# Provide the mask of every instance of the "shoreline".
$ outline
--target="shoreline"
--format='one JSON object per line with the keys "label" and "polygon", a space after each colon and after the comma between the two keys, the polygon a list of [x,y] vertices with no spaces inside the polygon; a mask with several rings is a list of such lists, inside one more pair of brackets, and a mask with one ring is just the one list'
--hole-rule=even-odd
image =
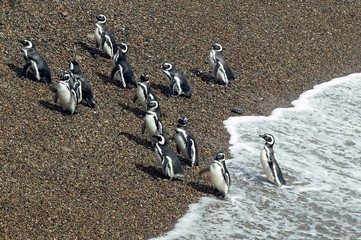
{"label": "shoreline", "polygon": [[[212,196],[212,187],[207,174],[198,179],[197,172],[211,161],[214,153],[221,149],[228,152],[229,136],[222,122],[230,117],[239,115],[230,111],[236,107],[243,111],[243,115],[269,115],[274,108],[287,107],[303,92],[318,84],[340,76],[361,71],[360,57],[361,3],[354,1],[342,4],[333,0],[325,6],[320,3],[306,5],[296,1],[285,4],[245,2],[236,6],[209,1],[202,3],[123,1],[125,11],[120,11],[117,1],[98,2],[99,6],[87,1],[42,2],[37,5],[28,2],[4,1],[1,30],[2,51],[0,94],[1,121],[0,156],[0,215],[0,235],[4,238],[55,238],[144,239],[160,236],[173,228],[178,219],[184,215],[189,205],[204,196]],[[183,112],[189,119],[188,127],[199,140],[201,163],[198,168],[184,167],[188,175],[187,180],[170,182],[164,180],[158,163],[146,140],[146,135],[141,135],[142,113],[140,104],[131,102],[136,89],[121,89],[109,79],[112,63],[99,56],[93,57],[88,50],[94,47],[94,42],[88,37],[95,28],[94,17],[101,12],[108,16],[109,30],[120,40],[129,45],[127,56],[137,79],[143,71],[147,71],[164,115],[163,124],[168,135],[172,136],[177,118]],[[18,40],[25,37],[33,38],[37,49],[48,61],[55,84],[59,72],[67,67],[67,61],[72,57],[78,59],[81,68],[91,81],[97,107],[95,111],[80,104],[78,114],[71,116],[62,113],[52,100],[52,93],[46,84],[33,82],[20,75],[24,62]],[[215,41],[220,42],[224,48],[223,52],[237,77],[225,92],[217,85],[209,84],[191,72],[196,68],[209,75],[208,51]],[[188,77],[193,91],[192,98],[172,98],[167,95],[167,84],[161,71],[161,64],[166,61],[171,62]]]}

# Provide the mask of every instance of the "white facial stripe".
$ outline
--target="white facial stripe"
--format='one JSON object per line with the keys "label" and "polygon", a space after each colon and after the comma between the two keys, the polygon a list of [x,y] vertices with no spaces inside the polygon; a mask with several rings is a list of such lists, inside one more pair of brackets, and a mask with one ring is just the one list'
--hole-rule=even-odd
{"label": "white facial stripe", "polygon": [[175,76],[174,79],[175,80],[175,84],[173,86],[173,92],[176,92],[179,96],[182,92],[180,82],[181,82],[180,78]]}

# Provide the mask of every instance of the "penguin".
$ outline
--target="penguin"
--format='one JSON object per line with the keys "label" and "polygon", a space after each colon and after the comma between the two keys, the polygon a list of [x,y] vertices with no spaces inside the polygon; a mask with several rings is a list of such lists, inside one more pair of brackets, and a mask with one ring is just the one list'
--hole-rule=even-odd
{"label": "penguin", "polygon": [[182,167],[179,159],[175,153],[169,148],[166,138],[162,135],[155,135],[157,136],[152,136],[157,139],[157,141],[154,147],[154,152],[158,159],[161,163],[162,169],[162,173],[171,180],[173,180],[173,178],[181,178],[185,177],[185,173]]}
{"label": "penguin", "polygon": [[77,106],[82,100],[81,82],[75,79],[72,73],[70,72],[64,71],[59,77],[56,88],[55,102],[59,102],[63,109],[70,112],[72,115],[76,110]]}
{"label": "penguin", "polygon": [[150,91],[148,94],[147,103],[146,111],[150,110],[149,103],[149,102],[154,101],[158,103],[158,105],[157,106],[152,108],[152,112],[154,112],[159,120],[161,120],[162,115],[160,106],[159,105],[158,99],[154,93],[152,92],[154,91]]}
{"label": "penguin", "polygon": [[152,138],[154,136],[160,135],[164,135],[163,128],[161,121],[157,114],[156,109],[157,109],[159,104],[158,101],[153,100],[148,102],[148,109],[146,113],[146,115],[144,119],[144,123],[142,127],[142,133],[143,135],[146,129],[147,131],[149,136],[152,140],[151,141],[154,145],[154,142]]}
{"label": "penguin", "polygon": [[211,165],[206,168],[202,169],[199,173],[199,174],[203,174],[205,172],[210,171],[211,181],[213,185],[225,198],[228,193],[231,185],[231,180],[229,172],[225,162],[225,156],[224,152],[221,152],[221,151],[216,153],[213,161]]}
{"label": "penguin", "polygon": [[30,41],[25,39],[20,41],[20,42],[23,46],[22,51],[23,51],[23,55],[26,62],[23,68],[23,72],[24,76],[30,79],[35,79],[42,82],[51,83],[52,81],[50,69],[45,59],[40,55],[39,55],[35,49],[35,45]]}
{"label": "penguin", "polygon": [[88,79],[85,74],[82,73],[80,69],[79,64],[76,60],[70,60],[69,63],[69,70],[73,75],[75,79],[81,82],[81,86],[82,96],[83,101],[85,101],[86,105],[92,108],[95,108],[96,105],[93,99],[93,95],[91,86]]}
{"label": "penguin", "polygon": [[107,32],[106,29],[106,17],[103,15],[99,15],[95,18],[97,19],[96,26],[94,33],[97,47],[111,59],[113,59],[113,58],[116,53],[117,49],[117,45],[115,40],[111,33]]}
{"label": "penguin", "polygon": [[179,155],[180,151],[184,157],[191,162],[191,167],[197,166],[199,165],[198,150],[198,145],[192,133],[186,128],[187,122],[188,121],[186,117],[182,116],[178,117],[177,125],[175,130],[175,134],[176,148]]}
{"label": "penguin", "polygon": [[162,66],[162,70],[164,73],[166,77],[169,82],[169,87],[171,96],[176,97],[183,95],[189,98],[190,98],[192,94],[190,85],[186,77],[171,64],[169,63],[164,63]]}
{"label": "penguin", "polygon": [[102,42],[102,33],[106,31],[106,17],[103,15],[98,15],[96,18],[97,22],[96,23],[96,27],[94,31],[94,34],[96,42],[96,47],[101,50],[103,49],[101,48]]}
{"label": "penguin", "polygon": [[130,65],[127,61],[126,58],[126,54],[128,50],[128,46],[124,43],[121,43],[119,46],[117,51],[114,57],[114,67],[111,73],[111,79],[114,80],[114,77],[119,76],[118,78],[123,88],[126,88],[130,86],[137,87],[134,76],[133,71]]}
{"label": "penguin", "polygon": [[267,179],[271,182],[279,186],[287,184],[284,178],[281,170],[278,164],[274,155],[273,146],[275,142],[275,139],[273,135],[269,134],[265,133],[267,134],[260,135],[258,135],[266,141],[264,148],[261,152],[260,159],[263,170],[266,175]]}
{"label": "penguin", "polygon": [[235,79],[234,75],[228,63],[224,58],[222,53],[223,49],[221,45],[217,43],[213,43],[211,51],[210,49],[209,58],[212,66],[214,79],[215,78],[221,80],[224,85],[228,86],[229,82]]}
{"label": "penguin", "polygon": [[143,73],[140,77],[138,82],[137,84],[137,88],[136,93],[133,99],[133,103],[135,103],[138,99],[142,106],[143,106],[144,110],[147,110],[147,106],[148,96],[152,91],[149,82],[149,77],[147,73]]}

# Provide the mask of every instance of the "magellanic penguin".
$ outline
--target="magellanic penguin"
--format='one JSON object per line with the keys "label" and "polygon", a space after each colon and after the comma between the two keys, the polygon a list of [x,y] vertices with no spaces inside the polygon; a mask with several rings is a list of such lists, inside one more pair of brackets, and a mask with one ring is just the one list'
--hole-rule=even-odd
{"label": "magellanic penguin", "polygon": [[185,116],[181,116],[178,118],[178,122],[175,131],[175,139],[177,146],[177,151],[178,153],[182,152],[182,154],[185,158],[191,162],[191,167],[197,166],[199,165],[198,150],[198,145],[193,135],[186,127],[188,120]]}
{"label": "magellanic penguin", "polygon": [[171,180],[174,178],[180,178],[185,177],[185,173],[177,156],[169,147],[167,144],[167,142],[166,138],[162,135],[155,135],[157,136],[152,136],[157,139],[156,143],[154,147],[155,155],[157,156],[158,160],[160,160],[162,168],[162,173]]}
{"label": "magellanic penguin", "polygon": [[[152,92],[154,91],[149,91],[151,92],[148,92],[147,104],[146,111],[150,110],[155,113],[158,119],[161,120],[162,114],[161,109],[159,105],[158,99],[154,93]],[[154,101],[158,103],[156,107],[152,107],[148,104],[152,101]]]}
{"label": "magellanic penguin", "polygon": [[164,63],[162,66],[162,70],[166,76],[166,77],[169,82],[169,87],[171,96],[177,97],[178,96],[183,95],[189,98],[190,98],[192,94],[190,85],[187,78],[171,64],[169,63]]}
{"label": "magellanic penguin", "polygon": [[106,17],[103,15],[99,15],[95,18],[97,19],[96,26],[94,33],[97,47],[111,59],[113,59],[113,58],[116,53],[117,49],[117,45],[115,40],[111,33],[107,32],[106,29]]}
{"label": "magellanic penguin", "polygon": [[160,135],[164,135],[163,127],[160,119],[156,110],[157,109],[159,104],[158,101],[153,100],[148,102],[148,109],[146,113],[146,115],[144,119],[144,123],[142,127],[142,133],[143,135],[146,129],[147,131],[152,143],[154,144],[153,137],[154,136]]}
{"label": "magellanic penguin", "polygon": [[137,88],[136,93],[133,99],[133,103],[135,103],[138,99],[139,101],[143,107],[144,110],[147,110],[147,102],[149,93],[152,92],[149,82],[149,77],[147,73],[143,73],[140,77],[138,82],[137,84]]}
{"label": "magellanic penguin", "polygon": [[213,162],[209,167],[202,169],[199,173],[199,174],[203,174],[205,172],[209,171],[211,176],[211,181],[213,185],[218,191],[222,193],[224,197],[228,194],[230,188],[231,182],[230,175],[225,162],[225,156],[224,152],[217,152],[214,158]]}
{"label": "magellanic penguin", "polygon": [[47,63],[43,57],[36,52],[34,44],[30,41],[25,39],[26,40],[21,40],[20,42],[23,46],[22,51],[23,49],[23,52],[24,58],[26,62],[23,68],[23,73],[25,77],[39,81],[50,83],[52,82],[50,69],[49,68]]}
{"label": "magellanic penguin", "polygon": [[111,73],[111,78],[112,80],[116,79],[120,81],[122,87],[125,88],[132,86],[137,87],[137,86],[133,72],[133,71],[130,65],[127,61],[126,56],[127,50],[128,52],[128,47],[125,43],[121,43],[119,46],[117,51],[114,57],[114,67]]}
{"label": "magellanic penguin", "polygon": [[81,82],[82,98],[86,105],[92,108],[95,108],[96,105],[93,99],[93,95],[91,86],[89,81],[85,74],[82,73],[80,69],[79,64],[76,60],[70,60],[69,63],[69,68],[70,72],[72,72],[75,79]]}
{"label": "magellanic penguin", "polygon": [[75,79],[72,73],[70,72],[64,71],[59,77],[59,79],[57,83],[56,90],[55,102],[59,102],[63,109],[70,112],[72,114],[76,111],[78,103],[80,103],[82,100],[81,82]]}
{"label": "magellanic penguin", "polygon": [[263,138],[266,142],[264,147],[262,151],[261,152],[260,158],[261,164],[265,174],[266,174],[267,179],[271,182],[278,185],[278,186],[285,185],[286,183],[285,178],[284,180],[283,175],[274,155],[273,146],[275,142],[275,139],[273,135],[269,134],[265,133],[267,134],[259,135],[259,136]]}
{"label": "magellanic penguin", "polygon": [[221,45],[217,43],[216,43],[212,45],[212,48],[209,54],[209,58],[212,66],[213,74],[214,78],[215,78],[222,81],[222,85],[223,84],[227,86],[229,82],[235,79],[234,75],[228,63],[224,58],[222,52],[223,49]]}

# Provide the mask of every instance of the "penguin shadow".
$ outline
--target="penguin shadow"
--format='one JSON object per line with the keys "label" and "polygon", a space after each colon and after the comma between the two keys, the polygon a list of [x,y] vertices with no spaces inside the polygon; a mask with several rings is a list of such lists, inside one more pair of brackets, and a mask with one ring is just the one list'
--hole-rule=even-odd
{"label": "penguin shadow", "polygon": [[140,170],[149,175],[154,179],[165,179],[164,175],[163,174],[160,169],[153,166],[145,166],[144,164],[136,163],[136,167],[139,171]]}
{"label": "penguin shadow", "polygon": [[214,188],[208,185],[203,184],[198,182],[190,182],[187,184],[191,186],[191,187],[197,191],[207,194],[217,195],[217,193],[216,193]]}
{"label": "penguin shadow", "polygon": [[142,119],[146,116],[144,115],[147,113],[142,110],[141,109],[129,106],[123,103],[118,103],[119,106],[124,110],[130,111],[131,112],[137,117],[141,119]]}
{"label": "penguin shadow", "polygon": [[191,69],[190,72],[195,76],[199,78],[203,81],[208,84],[212,83],[216,83],[219,84],[220,82],[216,78],[215,79],[211,73],[204,72],[198,69]]}
{"label": "penguin shadow", "polygon": [[208,84],[216,84],[225,88],[227,86],[222,81],[216,78],[210,73],[204,72],[198,69],[191,69],[190,71],[194,76],[198,77],[203,81]]}
{"label": "penguin shadow", "polygon": [[120,82],[121,81],[112,80],[109,73],[109,75],[108,75],[98,72],[96,72],[96,75],[106,84],[112,84],[120,88],[123,88]]}
{"label": "penguin shadow", "polygon": [[181,165],[182,165],[188,168],[192,168],[191,163],[192,165],[191,161],[185,158],[180,154],[182,153],[180,153],[175,150],[176,155],[177,153],[178,158],[181,163]]}
{"label": "penguin shadow", "polygon": [[92,47],[83,42],[79,42],[81,41],[75,43],[80,46],[84,51],[88,52],[91,56],[95,58],[95,57],[99,56],[98,55],[102,57],[106,57],[104,53],[100,50],[94,47]]}
{"label": "penguin shadow", "polygon": [[149,142],[145,139],[139,137],[133,134],[126,132],[121,132],[118,134],[126,137],[127,137],[129,141],[133,142],[139,145],[143,145],[145,148],[153,150],[153,147],[150,142]]}
{"label": "penguin shadow", "polygon": [[10,70],[11,70],[17,74],[17,77],[22,78],[23,76],[23,68],[21,68],[11,63],[7,63],[8,66]]}
{"label": "penguin shadow", "polygon": [[152,86],[150,87],[159,91],[164,95],[168,97],[169,95],[170,97],[169,87],[164,85],[155,83],[153,83],[149,84]]}
{"label": "penguin shadow", "polygon": [[44,100],[39,100],[40,105],[44,106],[43,107],[55,112],[58,112],[64,115],[68,115],[66,113],[61,106],[54,104]]}

